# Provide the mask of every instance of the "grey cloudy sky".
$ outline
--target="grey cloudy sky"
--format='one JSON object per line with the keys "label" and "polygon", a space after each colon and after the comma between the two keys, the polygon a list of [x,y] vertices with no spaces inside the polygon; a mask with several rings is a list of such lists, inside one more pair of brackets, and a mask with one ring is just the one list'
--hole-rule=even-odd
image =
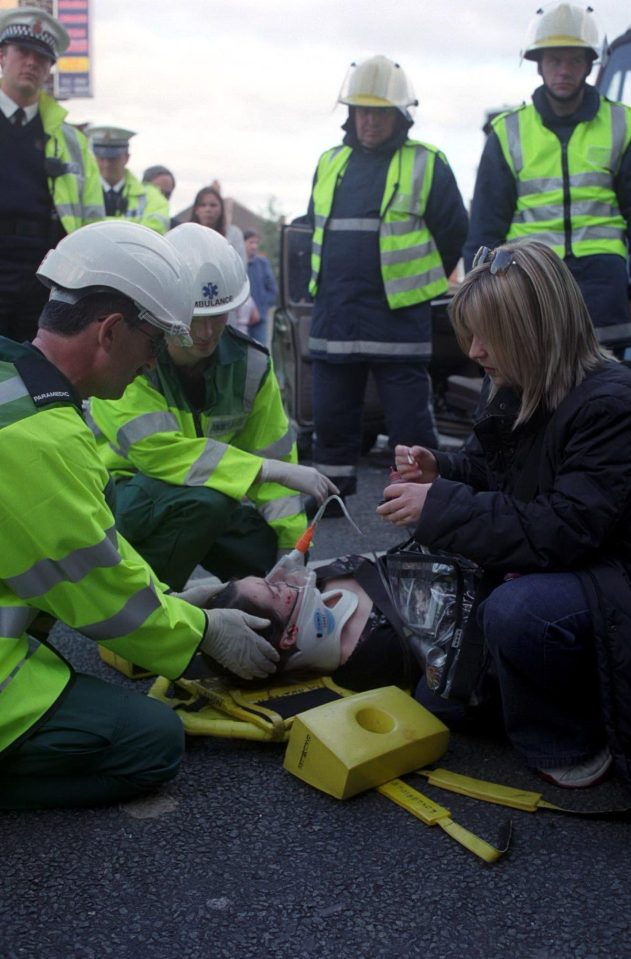
{"label": "grey cloudy sky", "polygon": [[[520,0],[397,0],[397,4],[374,0],[181,0],[92,0],[93,99],[69,101],[70,120],[117,124],[139,131],[132,143],[130,167],[139,175],[148,164],[163,163],[174,170],[178,183],[172,204],[174,213],[191,202],[197,189],[217,177],[226,195],[232,195],[258,213],[265,209],[269,196],[276,197],[278,209],[291,218],[305,211],[313,171],[320,152],[339,141],[346,108],[334,105],[349,62],[380,52],[400,62],[414,85],[419,102],[411,135],[439,146],[446,153],[467,203],[470,198],[483,139],[481,128],[487,110],[520,102],[529,96],[537,81],[534,64],[518,60],[527,25],[538,4]],[[600,27],[612,39],[631,25],[631,8],[622,0],[596,0],[593,4]]]}

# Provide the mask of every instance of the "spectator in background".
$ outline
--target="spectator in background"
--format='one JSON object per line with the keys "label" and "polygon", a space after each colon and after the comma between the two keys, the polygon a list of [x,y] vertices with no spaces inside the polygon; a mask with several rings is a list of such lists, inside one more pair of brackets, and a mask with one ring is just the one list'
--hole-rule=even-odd
{"label": "spectator in background", "polygon": [[225,237],[230,244],[240,255],[244,263],[246,263],[246,257],[243,233],[236,225],[227,223],[224,201],[219,190],[219,186],[215,180],[215,185],[204,187],[196,195],[191,216],[191,221],[213,229]]}
{"label": "spectator in background", "polygon": [[244,233],[244,239],[247,262],[247,270],[250,282],[251,296],[253,303],[250,315],[248,332],[251,337],[264,345],[268,345],[268,315],[271,308],[275,305],[278,293],[277,284],[267,257],[258,253],[260,238],[256,231],[249,230]]}
{"label": "spectator in background", "polygon": [[142,184],[127,168],[129,157],[129,140],[136,134],[132,131],[108,126],[98,126],[92,125],[85,130],[95,155],[101,176],[106,217],[123,218],[152,229],[161,234],[166,233],[170,225],[170,216],[168,202],[158,188],[150,184]]}
{"label": "spectator in background", "polygon": [[42,258],[64,236],[91,222],[102,219],[104,214],[98,169],[84,136],[73,126],[64,121],[68,112],[43,91],[58,56],[66,50],[70,39],[64,27],[54,18],[42,10],[22,7],[8,12],[0,19],[0,147],[2,158],[2,177],[0,181],[0,334],[18,341],[31,340],[36,332],[39,315],[47,300],[47,290],[34,276]]}
{"label": "spectator in background", "polygon": [[151,184],[161,191],[164,197],[169,201],[175,188],[176,182],[173,174],[167,167],[160,165],[155,165],[147,168],[143,173],[142,182],[145,184]]}

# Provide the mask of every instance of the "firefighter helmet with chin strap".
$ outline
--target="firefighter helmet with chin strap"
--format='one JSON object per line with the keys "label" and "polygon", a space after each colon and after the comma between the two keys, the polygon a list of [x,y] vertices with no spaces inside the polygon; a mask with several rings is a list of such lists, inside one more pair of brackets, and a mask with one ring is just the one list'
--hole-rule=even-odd
{"label": "firefighter helmet with chin strap", "polygon": [[245,266],[241,257],[222,235],[212,229],[197,223],[184,223],[166,233],[166,239],[187,262],[193,275],[193,296],[191,305],[193,317],[209,316],[223,314],[243,304],[250,294],[250,285]]}
{"label": "firefighter helmet with chin strap", "polygon": [[184,345],[190,345],[192,277],[185,261],[166,239],[149,228],[123,220],[104,220],[83,227],[67,235],[46,255],[37,272],[40,281],[52,289],[51,298],[74,302],[91,292],[115,291],[129,298],[139,310],[139,318],[155,326],[170,336],[177,336]]}
{"label": "firefighter helmet with chin strap", "polygon": [[591,6],[579,6],[568,3],[557,3],[547,8],[540,8],[529,24],[525,44],[521,56],[525,59],[538,61],[543,51],[553,48],[575,48],[585,50],[593,61],[600,56],[599,32]]}
{"label": "firefighter helmet with chin strap", "polygon": [[358,63],[351,63],[338,98],[338,102],[354,107],[396,107],[406,115],[408,107],[419,105],[413,90],[405,73],[399,64],[382,55],[376,55]]}

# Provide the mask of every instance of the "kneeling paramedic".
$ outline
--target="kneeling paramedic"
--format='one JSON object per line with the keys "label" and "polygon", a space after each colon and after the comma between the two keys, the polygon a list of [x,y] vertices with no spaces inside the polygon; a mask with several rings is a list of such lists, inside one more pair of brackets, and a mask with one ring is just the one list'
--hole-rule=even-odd
{"label": "kneeling paramedic", "polygon": [[[99,457],[92,432],[82,418],[82,401],[89,396],[116,399],[142,370],[152,367],[166,333],[188,341],[193,277],[173,246],[153,231],[135,224],[106,221],[84,227],[65,238],[42,262],[37,275],[52,290],[32,346],[0,338],[0,452],[5,480],[2,485],[2,551],[0,555],[0,809],[90,805],[124,800],[153,788],[176,775],[184,749],[181,721],[161,704],[90,676],[77,674],[49,643],[40,614],[60,621],[121,655],[170,677],[182,676],[198,650],[246,679],[274,672],[278,654],[254,631],[268,622],[236,611],[205,611],[186,601],[188,595],[171,593],[117,530],[107,499],[109,476]],[[197,587],[193,598],[201,605],[208,600],[207,590]]]}
{"label": "kneeling paramedic", "polygon": [[229,312],[243,303],[249,295],[249,281],[242,260],[221,234],[199,224],[186,223],[171,230],[166,239],[192,268],[196,291],[190,305],[192,345],[184,346],[171,335],[155,366],[132,382],[119,400],[93,399],[90,411],[98,437],[103,461],[117,480],[116,515],[118,527],[164,581],[180,590],[198,564],[224,580],[249,574],[264,575],[282,554],[290,550],[307,527],[301,492],[321,502],[338,488],[315,469],[298,465],[294,436],[283,407],[279,386],[267,350],[226,324]]}

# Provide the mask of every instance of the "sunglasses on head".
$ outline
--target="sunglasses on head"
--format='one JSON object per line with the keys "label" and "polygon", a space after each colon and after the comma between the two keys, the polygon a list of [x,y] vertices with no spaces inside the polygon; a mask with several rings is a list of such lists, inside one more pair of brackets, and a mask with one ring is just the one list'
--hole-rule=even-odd
{"label": "sunglasses on head", "polygon": [[513,251],[504,249],[492,249],[486,246],[481,246],[478,250],[473,259],[472,268],[486,263],[490,264],[490,273],[493,275],[506,273],[511,266],[517,263],[513,255]]}

